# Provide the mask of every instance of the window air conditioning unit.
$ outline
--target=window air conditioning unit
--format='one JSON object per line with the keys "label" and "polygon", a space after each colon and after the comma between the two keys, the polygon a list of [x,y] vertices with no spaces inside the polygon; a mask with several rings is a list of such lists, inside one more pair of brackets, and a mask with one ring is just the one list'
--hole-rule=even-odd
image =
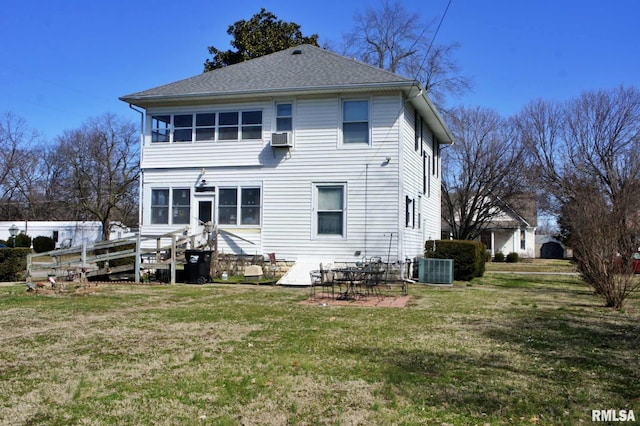
{"label": "window air conditioning unit", "polygon": [[292,132],[281,132],[279,133],[272,133],[271,138],[271,147],[292,147],[293,143]]}

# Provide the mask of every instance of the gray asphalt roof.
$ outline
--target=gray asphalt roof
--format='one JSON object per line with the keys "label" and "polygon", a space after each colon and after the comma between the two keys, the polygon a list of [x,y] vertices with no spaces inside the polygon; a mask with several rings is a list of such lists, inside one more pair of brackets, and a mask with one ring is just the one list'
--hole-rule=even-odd
{"label": "gray asphalt roof", "polygon": [[414,81],[392,73],[311,45],[301,45],[258,58],[197,75],[193,77],[121,97],[121,100],[135,104],[143,104],[147,101],[175,98],[204,97],[234,94],[296,91],[307,90],[321,90],[330,88],[368,86],[393,87],[413,85]]}

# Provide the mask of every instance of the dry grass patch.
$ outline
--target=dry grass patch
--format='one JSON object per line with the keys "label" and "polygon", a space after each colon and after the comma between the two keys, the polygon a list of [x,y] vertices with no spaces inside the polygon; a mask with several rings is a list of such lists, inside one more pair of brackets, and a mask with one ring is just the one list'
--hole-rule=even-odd
{"label": "dry grass patch", "polygon": [[517,263],[497,262],[493,262],[491,261],[486,263],[486,271],[489,272],[499,271],[516,272],[531,272],[542,273],[546,272],[559,273],[576,273],[577,271],[574,263],[570,260],[550,259],[523,259]]}

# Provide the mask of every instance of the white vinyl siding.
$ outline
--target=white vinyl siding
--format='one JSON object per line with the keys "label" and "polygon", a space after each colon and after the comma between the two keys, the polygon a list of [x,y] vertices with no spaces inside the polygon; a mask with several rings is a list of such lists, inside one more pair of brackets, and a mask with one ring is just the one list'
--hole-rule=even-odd
{"label": "white vinyl siding", "polygon": [[[425,218],[426,198],[420,202],[418,197],[422,192],[422,156],[414,150],[413,122],[406,124],[404,100],[400,94],[381,94],[368,97],[368,143],[342,144],[343,113],[342,103],[345,99],[339,96],[307,97],[215,106],[216,111],[263,110],[262,133],[276,132],[279,104],[292,104],[292,130],[295,134],[295,147],[290,150],[270,148],[268,140],[246,140],[241,145],[234,141],[208,141],[190,144],[170,144],[146,143],[143,149],[144,189],[143,230],[160,234],[176,228],[170,226],[150,225],[151,188],[191,187],[204,178],[200,174],[204,168],[207,185],[215,186],[217,191],[226,188],[260,188],[259,226],[241,222],[243,202],[240,193],[236,194],[236,224],[225,225],[219,223],[221,229],[228,228],[233,235],[219,239],[219,249],[227,253],[275,253],[278,258],[293,260],[305,254],[341,261],[359,260],[363,256],[380,256],[391,261],[404,260],[404,252],[400,247],[401,233],[405,231],[404,189],[411,187],[416,204],[416,223]],[[344,184],[343,227],[340,235],[318,235],[315,187],[326,184]],[[410,177],[405,170],[408,153],[402,153],[406,134],[416,164],[407,166],[416,175]],[[416,244],[417,248],[423,232],[416,224]],[[192,233],[200,229],[196,217],[191,224]],[[193,114],[204,113],[213,108],[204,106]],[[216,215],[221,201],[216,191]],[[415,183],[402,183],[403,179],[416,179]],[[167,111],[159,110],[152,113],[160,115]],[[362,151],[358,146],[372,147]]]}

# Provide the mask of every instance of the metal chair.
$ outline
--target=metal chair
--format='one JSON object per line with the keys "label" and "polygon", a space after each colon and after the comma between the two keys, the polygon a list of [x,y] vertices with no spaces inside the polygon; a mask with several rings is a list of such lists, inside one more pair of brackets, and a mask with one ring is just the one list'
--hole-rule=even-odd
{"label": "metal chair", "polygon": [[310,272],[311,284],[311,297],[315,299],[316,297],[316,287],[321,287],[323,295],[328,295],[330,290],[332,300],[335,297],[334,288],[333,272],[329,269],[324,269],[321,262],[319,270],[314,270]]}

